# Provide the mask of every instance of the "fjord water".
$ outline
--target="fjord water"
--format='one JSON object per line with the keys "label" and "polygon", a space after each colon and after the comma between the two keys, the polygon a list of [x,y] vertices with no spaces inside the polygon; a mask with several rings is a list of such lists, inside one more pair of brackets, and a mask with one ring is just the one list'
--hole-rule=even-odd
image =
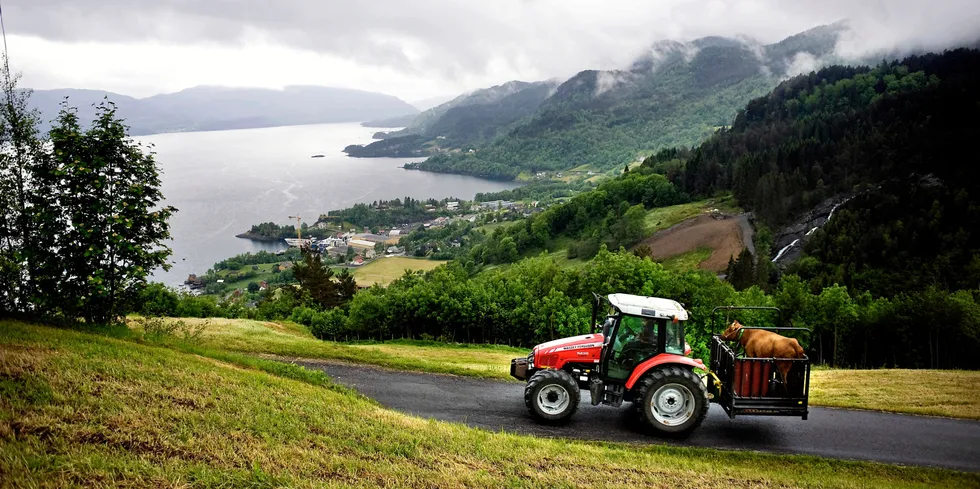
{"label": "fjord water", "polygon": [[[152,144],[162,172],[162,189],[167,202],[180,210],[171,218],[173,268],[168,273],[157,269],[152,279],[171,285],[180,284],[191,273],[203,273],[217,261],[244,252],[282,249],[284,244],[255,242],[234,237],[254,224],[271,221],[283,224],[296,224],[288,216],[300,214],[306,223],[312,224],[322,212],[377,200],[410,197],[439,199],[449,197],[472,199],[476,193],[514,188],[516,184],[462,176],[406,170],[399,167],[414,159],[392,158],[350,158],[340,151],[348,144],[367,144],[376,129],[362,127],[356,123],[340,123],[222,131],[158,134],[135,138],[142,144]],[[321,153],[323,158],[310,158]]]}

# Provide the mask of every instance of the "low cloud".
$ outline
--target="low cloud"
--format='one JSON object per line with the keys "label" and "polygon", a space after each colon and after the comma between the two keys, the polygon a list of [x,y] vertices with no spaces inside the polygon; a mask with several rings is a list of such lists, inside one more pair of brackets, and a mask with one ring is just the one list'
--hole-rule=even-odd
{"label": "low cloud", "polygon": [[634,81],[635,75],[629,72],[615,71],[601,71],[596,74],[596,87],[593,95],[597,97],[613,89],[621,87]]}
{"label": "low cloud", "polygon": [[[659,40],[689,41],[707,35],[732,36],[743,34],[766,44],[812,27],[846,18],[851,20],[855,33],[838,46],[842,58],[906,48],[937,49],[974,39],[980,30],[980,2],[960,0],[924,2],[917,0],[870,1],[832,0],[809,2],[798,0],[676,0],[605,2],[586,0],[502,0],[495,2],[455,2],[434,0],[357,2],[286,0],[241,0],[236,2],[167,0],[17,0],[4,8],[4,22],[13,39],[36,39],[54,46],[89,46],[93,77],[100,72],[132,71],[124,65],[131,62],[115,53],[115,46],[158,46],[200,57],[220,51],[246,50],[258,45],[268,50],[292,51],[310,59],[326,59],[362,72],[354,78],[366,78],[368,72],[393,73],[408,80],[423,80],[409,88],[390,80],[406,98],[441,94],[434,90],[477,88],[516,79],[535,80],[569,76],[583,69],[615,69],[625,67]],[[56,54],[24,52],[11,44],[13,59],[44,68],[45,74],[71,80],[71,73],[58,73],[63,59]],[[175,79],[191,79],[196,75],[177,63],[162,80],[157,72],[131,81],[134,86],[172,86]],[[272,78],[261,74],[268,59],[253,57],[251,70],[235,68],[234,73],[255,73],[255,78]],[[207,69],[207,60],[189,64],[205,66],[204,78],[221,78],[221,71]],[[343,78],[343,72],[320,77],[331,83]],[[285,67],[284,78],[307,69]]]}

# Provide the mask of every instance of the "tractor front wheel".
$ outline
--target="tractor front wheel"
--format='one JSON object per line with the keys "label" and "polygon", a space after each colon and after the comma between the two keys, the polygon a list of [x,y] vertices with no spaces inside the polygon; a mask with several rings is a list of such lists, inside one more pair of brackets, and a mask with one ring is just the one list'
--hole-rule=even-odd
{"label": "tractor front wheel", "polygon": [[635,386],[634,403],[638,415],[652,428],[665,434],[676,436],[687,436],[703,422],[708,410],[708,401],[706,389],[701,379],[689,369],[676,366],[667,366],[653,371],[644,376]]}
{"label": "tractor front wheel", "polygon": [[571,374],[563,370],[545,369],[537,372],[529,379],[525,389],[525,402],[531,414],[538,418],[551,423],[559,423],[567,421],[577,410],[581,395],[578,384]]}

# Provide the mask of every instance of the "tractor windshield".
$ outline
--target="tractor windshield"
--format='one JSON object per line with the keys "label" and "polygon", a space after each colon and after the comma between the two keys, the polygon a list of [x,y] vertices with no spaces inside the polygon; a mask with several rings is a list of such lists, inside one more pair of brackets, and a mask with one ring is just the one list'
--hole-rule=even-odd
{"label": "tractor windshield", "polygon": [[683,355],[685,350],[683,322],[681,321],[667,321],[665,325],[665,351],[668,353]]}

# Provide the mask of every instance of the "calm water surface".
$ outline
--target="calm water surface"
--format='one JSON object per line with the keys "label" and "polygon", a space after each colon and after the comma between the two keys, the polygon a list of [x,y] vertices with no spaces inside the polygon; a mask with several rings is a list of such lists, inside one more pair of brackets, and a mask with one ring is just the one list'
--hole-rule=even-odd
{"label": "calm water surface", "polygon": [[[355,123],[343,123],[225,131],[162,134],[137,137],[138,142],[153,143],[157,161],[163,171],[163,191],[168,204],[180,210],[171,219],[173,268],[169,272],[157,271],[153,279],[172,285],[180,284],[191,273],[203,273],[216,262],[239,253],[281,249],[283,244],[254,242],[234,237],[256,223],[272,221],[282,224],[296,224],[287,216],[300,214],[310,225],[325,211],[378,200],[411,197],[472,199],[476,193],[514,188],[516,184],[462,176],[403,170],[400,166],[415,159],[388,158],[360,159],[349,158],[340,151],[348,144],[368,143],[376,129],[362,127]],[[324,154],[324,158],[310,158],[315,154]]]}

